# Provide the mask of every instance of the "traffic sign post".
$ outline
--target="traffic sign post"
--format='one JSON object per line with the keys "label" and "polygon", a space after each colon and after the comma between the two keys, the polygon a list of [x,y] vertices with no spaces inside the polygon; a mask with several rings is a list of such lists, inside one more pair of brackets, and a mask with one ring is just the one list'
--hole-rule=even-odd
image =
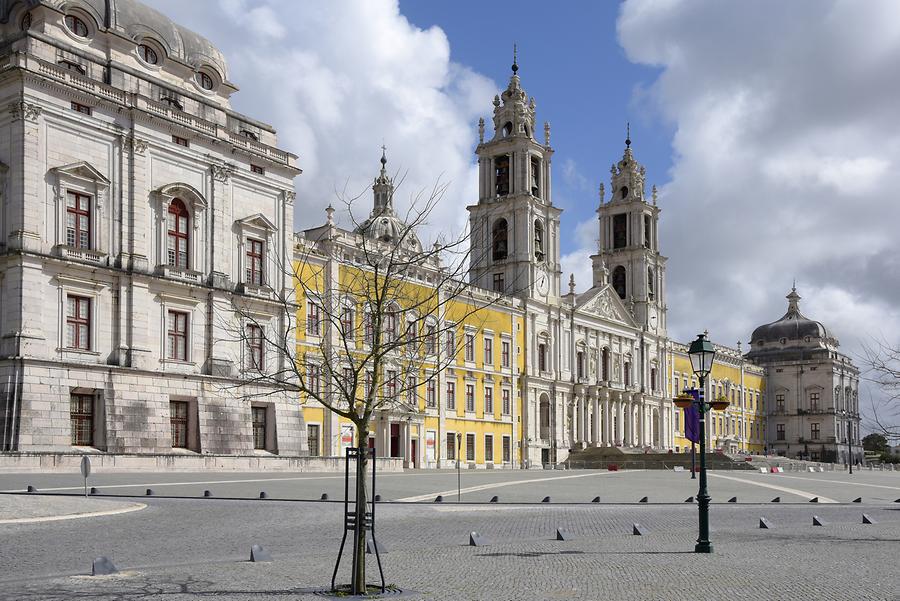
{"label": "traffic sign post", "polygon": [[86,497],[88,496],[87,479],[91,472],[91,465],[90,458],[86,455],[82,457],[80,469],[82,475],[84,479],[84,493]]}

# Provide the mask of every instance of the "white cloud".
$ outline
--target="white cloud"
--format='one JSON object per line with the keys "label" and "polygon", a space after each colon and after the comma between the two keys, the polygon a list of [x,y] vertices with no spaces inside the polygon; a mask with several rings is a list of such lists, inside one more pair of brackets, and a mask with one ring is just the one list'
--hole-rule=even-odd
{"label": "white cloud", "polygon": [[242,89],[232,98],[235,109],[278,127],[279,146],[298,154],[303,174],[297,179],[296,228],[322,224],[326,205],[336,202],[335,189],[363,195],[354,207],[354,216],[362,221],[371,209],[371,182],[378,172],[382,141],[387,147],[389,171],[406,177],[395,201],[401,210],[419,191],[432,189],[438,179],[451,183],[444,201],[432,215],[432,231],[462,228],[468,219],[464,207],[477,197],[477,173],[473,154],[478,116],[487,116],[497,86],[487,78],[451,61],[449,43],[443,31],[436,26],[422,31],[400,14],[397,0],[340,0],[302,4],[285,0],[220,0],[220,11],[210,10],[209,3],[157,0],[152,3],[175,20],[209,37],[227,56],[231,79]]}
{"label": "white cloud", "polygon": [[662,68],[650,92],[661,115],[675,127],[672,179],[661,190],[663,252],[670,256],[668,274],[671,335],[685,339],[707,327],[721,341],[747,340],[754,326],[779,318],[787,308],[784,296],[796,276],[805,314],[823,322],[840,337],[845,352],[857,357],[861,342],[881,333],[892,342],[900,341],[900,266],[896,258],[896,224],[900,219],[900,204],[892,198],[900,185],[900,123],[895,114],[900,102],[900,80],[890,76],[900,62],[900,3],[891,0],[860,3],[842,0],[783,2],[724,3],[717,0],[626,0],[621,10],[617,34],[629,60]]}

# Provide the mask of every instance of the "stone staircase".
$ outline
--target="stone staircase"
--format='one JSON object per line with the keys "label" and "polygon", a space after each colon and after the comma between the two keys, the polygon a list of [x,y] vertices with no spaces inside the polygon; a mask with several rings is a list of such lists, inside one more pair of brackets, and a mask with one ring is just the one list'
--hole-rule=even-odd
{"label": "stone staircase", "polygon": [[[614,465],[617,469],[672,469],[679,466],[686,470],[691,470],[691,457],[689,453],[645,452],[640,449],[624,451],[618,448],[610,447],[592,447],[587,449],[571,450],[566,461],[561,464],[567,469],[608,469]],[[715,453],[707,453],[706,458],[707,468],[717,470],[753,470],[754,468],[750,463],[743,460],[736,460],[726,455]],[[696,458],[696,463],[699,468],[699,453]]]}

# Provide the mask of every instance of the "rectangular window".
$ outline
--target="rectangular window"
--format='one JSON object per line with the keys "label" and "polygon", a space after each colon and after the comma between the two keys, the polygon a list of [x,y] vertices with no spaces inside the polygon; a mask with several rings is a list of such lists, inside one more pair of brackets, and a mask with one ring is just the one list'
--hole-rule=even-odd
{"label": "rectangular window", "polygon": [[251,164],[250,166],[251,172],[256,174],[263,175],[265,174],[265,168],[260,166]]}
{"label": "rectangular window", "polygon": [[447,398],[446,401],[448,410],[452,411],[456,411],[455,390],[455,382],[448,381],[446,390],[447,394]]}
{"label": "rectangular window", "polygon": [[547,371],[547,359],[546,344],[542,343],[538,345],[538,368],[541,373]]}
{"label": "rectangular window", "polygon": [[540,172],[541,168],[539,159],[535,157],[532,157],[530,162],[531,166],[531,194],[536,198],[540,198]]}
{"label": "rectangular window", "polygon": [[776,424],[776,440],[783,441],[785,440],[785,424]]}
{"label": "rectangular window", "polygon": [[68,191],[67,195],[66,214],[66,244],[72,248],[91,249],[91,197],[86,195]]}
{"label": "rectangular window", "polygon": [[319,394],[321,390],[321,370],[319,364],[310,363],[306,365],[306,387],[310,394]]}
{"label": "rectangular window", "polygon": [[493,273],[493,291],[501,294],[505,292],[505,282],[504,273]]}
{"label": "rectangular window", "polygon": [[307,424],[308,438],[308,448],[310,456],[320,456],[320,426],[317,424]]}
{"label": "rectangular window", "polygon": [[809,396],[810,398],[810,411],[817,412],[819,408],[820,392],[811,392]]}
{"label": "rectangular window", "polygon": [[511,411],[511,391],[508,389],[502,389],[501,393],[502,397],[502,415],[510,415]]}
{"label": "rectangular window", "polygon": [[775,408],[777,413],[784,413],[785,409],[785,399],[784,394],[776,394],[775,397],[776,406]]}
{"label": "rectangular window", "polygon": [[510,168],[510,160],[508,155],[497,156],[494,160],[495,170],[495,192],[497,196],[504,196],[509,194]]}
{"label": "rectangular window", "polygon": [[188,448],[188,402],[182,401],[170,401],[170,419],[172,443],[173,448]]}
{"label": "rectangular window", "polygon": [[67,295],[67,305],[66,324],[67,328],[66,343],[67,348],[83,350],[91,350],[91,321],[92,317],[91,304],[91,299],[72,295]]}
{"label": "rectangular window", "polygon": [[820,434],[820,423],[811,423],[811,440],[819,440]]}
{"label": "rectangular window", "polygon": [[189,265],[188,256],[188,248],[190,240],[189,223],[190,219],[188,209],[179,199],[175,199],[170,203],[167,213],[167,265],[182,269],[188,269]]}
{"label": "rectangular window", "polygon": [[507,464],[511,462],[511,440],[509,436],[502,436],[502,461]]}
{"label": "rectangular window", "polygon": [[490,338],[484,338],[484,353],[483,362],[485,367],[493,366],[493,340]]}
{"label": "rectangular window", "polygon": [[72,101],[71,106],[72,110],[89,116],[92,114],[92,110],[89,106]]}
{"label": "rectangular window", "polygon": [[433,379],[429,379],[426,383],[426,407],[430,408],[434,408],[437,406],[436,401],[436,384]]}
{"label": "rectangular window", "polygon": [[265,407],[252,407],[252,425],[253,431],[254,449],[261,450],[266,450],[266,416],[267,412]]}
{"label": "rectangular window", "polygon": [[342,338],[349,338],[351,341],[355,339],[353,308],[344,305],[341,310],[341,318]]}
{"label": "rectangular window", "polygon": [[364,343],[368,345],[373,344],[374,340],[374,325],[372,317],[370,312],[364,312]]}
{"label": "rectangular window", "polygon": [[185,147],[189,147],[189,141],[185,138],[179,136],[173,135],[172,138],[173,143]]}
{"label": "rectangular window", "polygon": [[388,370],[385,385],[385,398],[392,400],[397,400],[397,381],[398,375],[395,370]]}
{"label": "rectangular window", "polygon": [[493,455],[494,457],[493,448],[493,435],[487,433],[484,440],[485,448],[484,455],[485,453],[485,462],[493,462]]}
{"label": "rectangular window", "polygon": [[448,432],[446,436],[447,459],[451,461],[456,461],[456,434],[452,432]]}
{"label": "rectangular window", "polygon": [[183,312],[169,310],[167,316],[167,358],[172,360],[187,361],[188,357],[187,346],[188,348],[188,314]]}
{"label": "rectangular window", "polygon": [[492,416],[494,412],[493,403],[493,387],[485,387],[484,392],[484,408],[485,418]]}
{"label": "rectangular window", "polygon": [[264,284],[263,270],[264,256],[264,246],[262,241],[248,238],[246,248],[246,282],[253,285],[260,286]]}
{"label": "rectangular window", "polygon": [[93,426],[94,418],[93,414],[94,398],[92,395],[79,394],[72,394],[70,398],[70,408],[71,430],[72,433],[71,444],[75,446],[93,446],[94,442],[93,431]]}
{"label": "rectangular window", "polygon": [[475,403],[474,384],[466,384],[465,387],[466,401],[466,405],[465,410],[468,412],[475,412]]}
{"label": "rectangular window", "polygon": [[367,371],[365,376],[364,385],[364,399],[368,400],[373,387],[374,381],[373,373],[371,371]]}
{"label": "rectangular window", "polygon": [[680,411],[676,410],[674,413],[674,428],[676,432],[680,432],[681,431],[680,422]]}
{"label": "rectangular window", "polygon": [[437,350],[437,343],[436,326],[432,324],[426,324],[425,329],[425,350],[427,354],[432,355],[436,354]]}
{"label": "rectangular window", "polygon": [[510,343],[507,341],[501,341],[501,366],[504,368],[510,368]]}
{"label": "rectangular window", "polygon": [[474,342],[475,336],[472,334],[465,334],[465,362],[474,362]]}
{"label": "rectangular window", "polygon": [[446,333],[445,344],[445,352],[448,359],[453,359],[456,355],[456,345],[455,332],[449,329]]}
{"label": "rectangular window", "polygon": [[475,448],[476,443],[475,434],[466,434],[466,457],[467,461],[474,462],[476,457]]}
{"label": "rectangular window", "polygon": [[415,321],[408,321],[407,323],[405,335],[408,355],[413,356],[417,355],[418,345],[418,338],[417,325]]}
{"label": "rectangular window", "polygon": [[412,408],[417,408],[418,403],[417,398],[417,393],[416,389],[417,385],[417,381],[415,376],[409,376],[407,379],[406,392],[407,400],[407,404]]}
{"label": "rectangular window", "polygon": [[613,215],[613,249],[625,248],[627,245],[627,215],[623,213],[621,214]]}
{"label": "rectangular window", "polygon": [[249,368],[257,370],[262,370],[264,366],[264,340],[262,328],[257,325],[252,324],[247,326],[247,342],[248,346]]}
{"label": "rectangular window", "polygon": [[320,310],[319,306],[315,303],[311,301],[307,301],[307,310],[306,333],[311,336],[320,336],[320,324],[321,326]]}

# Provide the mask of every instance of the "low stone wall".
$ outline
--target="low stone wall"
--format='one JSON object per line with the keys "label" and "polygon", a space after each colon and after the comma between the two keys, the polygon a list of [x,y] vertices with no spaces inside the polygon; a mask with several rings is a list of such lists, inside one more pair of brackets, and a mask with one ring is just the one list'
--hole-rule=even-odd
{"label": "low stone wall", "polygon": [[[261,456],[154,454],[111,454],[93,453],[87,455],[91,458],[92,471],[96,473],[152,471],[150,472],[173,472],[240,471],[257,472],[261,471],[282,472],[339,472],[344,470],[344,457],[294,457],[271,455]],[[0,472],[53,472],[78,473],[84,453],[21,452],[17,453],[0,453]],[[403,467],[401,458],[377,458],[379,472],[403,472]]]}

